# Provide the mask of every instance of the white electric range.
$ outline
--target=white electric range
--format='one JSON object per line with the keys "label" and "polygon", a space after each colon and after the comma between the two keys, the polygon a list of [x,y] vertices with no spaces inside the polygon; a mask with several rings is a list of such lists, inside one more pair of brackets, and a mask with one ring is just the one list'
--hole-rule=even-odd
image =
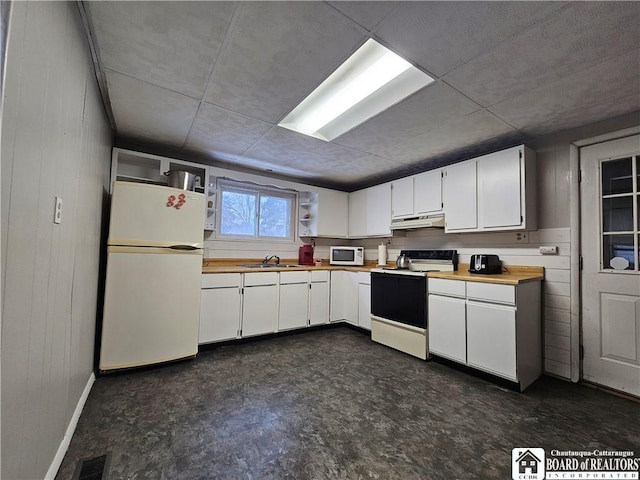
{"label": "white electric range", "polygon": [[457,271],[457,250],[402,250],[400,254],[410,258],[410,267],[406,269],[384,267],[371,269],[371,330],[372,340],[425,360],[428,358],[428,322],[427,299],[427,275],[429,271]]}

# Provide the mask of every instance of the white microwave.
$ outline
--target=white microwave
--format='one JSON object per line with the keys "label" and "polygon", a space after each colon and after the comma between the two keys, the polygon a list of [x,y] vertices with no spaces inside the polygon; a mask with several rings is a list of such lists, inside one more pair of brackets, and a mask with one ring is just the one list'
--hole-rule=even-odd
{"label": "white microwave", "polygon": [[330,246],[330,265],[345,265],[362,266],[364,262],[364,247],[340,246]]}

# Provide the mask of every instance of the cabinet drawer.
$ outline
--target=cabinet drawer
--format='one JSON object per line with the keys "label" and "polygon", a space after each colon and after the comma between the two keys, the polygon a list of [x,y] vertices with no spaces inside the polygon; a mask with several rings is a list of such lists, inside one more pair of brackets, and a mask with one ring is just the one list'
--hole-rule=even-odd
{"label": "cabinet drawer", "polygon": [[311,274],[311,282],[328,282],[329,280],[329,271],[327,270],[314,270],[310,272]]}
{"label": "cabinet drawer", "polygon": [[466,294],[465,287],[466,282],[458,280],[453,280],[433,278],[428,278],[428,293],[435,293],[444,295],[464,298]]}
{"label": "cabinet drawer", "polygon": [[493,284],[477,282],[467,282],[467,296],[469,300],[475,300],[492,302],[511,305],[515,305],[515,287],[508,285]]}
{"label": "cabinet drawer", "polygon": [[272,285],[278,285],[278,272],[261,272],[259,273],[248,273],[244,274],[244,286]]}
{"label": "cabinet drawer", "polygon": [[308,271],[292,271],[290,272],[280,272],[280,284],[288,284],[307,283],[309,279]]}
{"label": "cabinet drawer", "polygon": [[202,288],[210,288],[233,287],[240,287],[241,274],[237,273],[218,273],[214,274],[202,274]]}

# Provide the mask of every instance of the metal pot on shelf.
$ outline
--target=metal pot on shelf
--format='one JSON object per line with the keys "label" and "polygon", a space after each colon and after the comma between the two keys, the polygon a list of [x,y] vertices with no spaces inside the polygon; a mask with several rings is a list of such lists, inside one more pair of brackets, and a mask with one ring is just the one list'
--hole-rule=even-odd
{"label": "metal pot on shelf", "polygon": [[194,191],[194,187],[195,175],[186,171],[176,170],[169,170],[163,174],[168,177],[167,183],[169,187],[178,188],[183,190]]}

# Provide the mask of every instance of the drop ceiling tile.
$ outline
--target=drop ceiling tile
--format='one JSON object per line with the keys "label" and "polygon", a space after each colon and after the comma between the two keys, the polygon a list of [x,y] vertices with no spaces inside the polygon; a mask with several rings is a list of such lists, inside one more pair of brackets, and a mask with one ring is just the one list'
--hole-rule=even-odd
{"label": "drop ceiling tile", "polygon": [[204,102],[198,111],[195,121],[191,129],[185,146],[191,150],[198,152],[207,153],[218,159],[227,160],[235,158],[246,150],[272,127],[272,125]]}
{"label": "drop ceiling tile", "polygon": [[228,42],[217,61],[205,98],[207,102],[256,118],[273,123],[278,122],[344,61],[365,39],[352,22],[323,2],[248,2],[241,4],[238,21],[229,33]]}
{"label": "drop ceiling tile", "polygon": [[481,110],[448,123],[444,123],[421,135],[412,138],[382,151],[381,156],[403,164],[417,163],[453,151],[491,139],[500,138],[506,135],[517,133],[515,129],[488,112]]}
{"label": "drop ceiling tile", "polygon": [[483,105],[488,106],[538,87],[558,80],[582,69],[587,65],[600,62],[640,48],[640,2],[575,2],[554,16],[513,38],[487,54],[477,58],[448,74],[443,80]]}
{"label": "drop ceiling tile", "polygon": [[118,135],[134,138],[157,141],[170,146],[182,145],[196,114],[199,102],[191,98],[106,69],[105,73]]}
{"label": "drop ceiling tile", "polygon": [[487,51],[563,6],[565,2],[448,2],[404,2],[393,13],[383,20],[376,30],[376,36],[388,44],[393,50],[438,76],[442,76],[454,68]]}
{"label": "drop ceiling tile", "polygon": [[630,95],[613,99],[609,99],[601,103],[576,108],[565,112],[560,116],[546,122],[538,123],[522,129],[524,133],[530,136],[535,137],[561,131],[612,118],[628,113],[637,112],[636,119],[637,123],[640,124],[640,91]]}
{"label": "drop ceiling tile", "polygon": [[[553,83],[545,84],[519,95],[493,105],[490,110],[502,119],[520,129],[535,130],[536,125],[551,124],[555,120],[561,121],[567,114],[570,118],[573,111],[584,108],[597,116],[598,118],[583,117],[582,124],[591,123],[602,119],[602,115],[593,109],[589,110],[585,108],[595,105],[604,106],[607,101],[629,96],[640,92],[640,57],[637,51],[593,65],[586,65],[584,69],[563,78]],[[640,110],[639,104],[629,104],[627,112]]]}
{"label": "drop ceiling tile", "polygon": [[445,84],[435,83],[424,88],[415,94],[385,111],[349,132],[335,139],[334,143],[362,151],[383,156],[391,150],[393,146],[425,133],[444,124],[450,123],[480,109],[478,105]]}
{"label": "drop ceiling tile", "polygon": [[386,1],[375,1],[371,2],[357,1],[333,1],[328,3],[366,29],[370,31],[400,4],[400,2]]}
{"label": "drop ceiling tile", "polygon": [[174,91],[200,99],[204,92],[214,61],[217,56],[235,8],[235,2],[149,2],[126,1],[122,2],[86,2],[99,48],[102,66]]}
{"label": "drop ceiling tile", "polygon": [[[287,173],[286,169],[294,169],[301,172],[306,172],[308,176],[316,176],[328,181],[348,183],[401,166],[396,163],[383,158],[350,149],[314,138],[305,136],[280,127],[274,127],[236,161],[240,163],[252,161],[257,161],[269,166],[277,173]],[[285,167],[282,171],[278,167]]]}

